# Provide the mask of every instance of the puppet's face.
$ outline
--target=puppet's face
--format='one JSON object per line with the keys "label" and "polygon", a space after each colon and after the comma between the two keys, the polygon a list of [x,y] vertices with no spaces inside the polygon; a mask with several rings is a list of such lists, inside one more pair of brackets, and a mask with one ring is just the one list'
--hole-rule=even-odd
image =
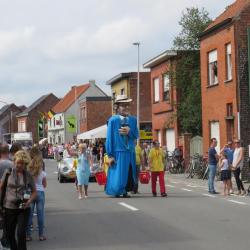
{"label": "puppet's face", "polygon": [[123,116],[125,116],[129,115],[130,111],[130,103],[119,103],[118,106],[118,113]]}

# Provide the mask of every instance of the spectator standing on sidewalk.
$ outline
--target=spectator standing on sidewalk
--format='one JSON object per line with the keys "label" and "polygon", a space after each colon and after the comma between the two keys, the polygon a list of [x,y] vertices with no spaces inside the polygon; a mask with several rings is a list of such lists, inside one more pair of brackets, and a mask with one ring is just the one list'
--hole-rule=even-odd
{"label": "spectator standing on sidewalk", "polygon": [[224,196],[229,195],[230,195],[230,187],[231,177],[231,173],[229,169],[229,162],[225,153],[223,152],[222,151],[219,162],[219,166],[221,170],[221,181],[223,181],[224,187]]}
{"label": "spectator standing on sidewalk", "polygon": [[212,138],[210,141],[210,147],[208,151],[208,164],[209,172],[208,185],[209,193],[213,194],[217,194],[219,193],[215,191],[214,185],[215,175],[216,177],[217,164],[219,159],[219,155],[218,155],[216,150],[217,142],[216,138]]}
{"label": "spectator standing on sidewalk", "polygon": [[237,186],[238,190],[237,196],[238,195],[245,195],[246,193],[245,189],[243,185],[242,181],[240,177],[241,171],[243,167],[244,155],[244,149],[245,148],[241,147],[240,140],[236,140],[234,141],[235,145],[235,148],[233,157],[232,170],[233,171]]}
{"label": "spectator standing on sidewalk", "polygon": [[[233,143],[232,141],[228,141],[228,142],[223,148],[221,151],[221,153],[224,152],[228,160],[229,166],[230,176],[232,171],[231,170],[233,161],[233,157],[234,153]],[[230,190],[230,194],[232,194],[234,193],[233,190],[231,177],[229,181],[230,183],[229,182]]]}
{"label": "spectator standing on sidewalk", "polygon": [[[9,160],[9,145],[7,144],[2,144],[0,147],[0,179],[1,179],[5,171],[8,170],[12,169],[14,166],[13,162]],[[1,240],[1,242],[2,246],[8,248],[9,246],[8,239],[7,241],[6,229],[6,225],[3,217],[3,234]]]}
{"label": "spectator standing on sidewalk", "polygon": [[153,148],[150,150],[149,155],[149,164],[151,171],[151,175],[152,193],[155,198],[157,195],[156,187],[157,177],[159,177],[160,190],[162,198],[167,196],[165,188],[164,172],[164,168],[165,156],[163,151],[160,147],[160,143],[158,141],[154,141],[153,144]]}

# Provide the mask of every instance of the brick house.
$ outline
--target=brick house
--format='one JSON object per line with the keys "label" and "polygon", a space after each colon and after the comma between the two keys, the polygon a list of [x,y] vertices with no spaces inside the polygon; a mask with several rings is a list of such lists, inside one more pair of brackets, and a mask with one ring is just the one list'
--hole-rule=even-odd
{"label": "brick house", "polygon": [[0,110],[0,142],[6,142],[11,141],[11,136],[12,134],[17,132],[18,131],[17,120],[16,115],[20,113],[27,108],[24,106],[17,106],[13,103],[8,105],[3,106]]}
{"label": "brick house", "polygon": [[218,150],[229,140],[236,138],[241,138],[246,151],[246,157],[250,140],[250,108],[249,103],[250,99],[249,90],[250,83],[249,79],[249,70],[250,64],[248,63],[250,55],[250,0],[237,0],[232,5],[228,6],[224,12],[213,21],[203,33],[200,38],[201,54],[201,71],[202,93],[202,116],[203,122],[204,152],[207,152],[209,145],[209,138],[216,137],[219,142]]}
{"label": "brick house", "polygon": [[48,139],[49,143],[66,143],[71,142],[76,140],[76,136],[81,132],[81,126],[83,127],[81,119],[82,110],[80,108],[80,104],[88,97],[107,97],[107,94],[100,89],[95,83],[96,82],[92,80],[85,84],[77,86],[72,86],[70,90],[52,109],[55,114],[52,119],[48,120]]}
{"label": "brick house", "polygon": [[82,133],[104,125],[112,114],[112,98],[108,96],[94,96],[90,97],[88,95],[85,99],[80,102],[80,133]]}
{"label": "brick house", "polygon": [[[151,98],[150,87],[150,72],[140,72],[140,140],[152,140],[152,114],[151,116],[152,110]],[[112,95],[112,99],[115,100],[116,95],[126,95],[133,100],[131,104],[131,114],[137,117],[137,72],[130,72],[126,73],[121,73],[115,76],[107,81],[107,85],[111,86]]]}
{"label": "brick house", "polygon": [[[40,135],[39,134],[38,124],[41,119],[41,113],[48,113],[49,111],[59,100],[54,94],[50,93],[51,94],[44,95],[42,96],[22,112],[16,116],[18,121],[18,132],[32,132],[33,142],[36,143],[41,139],[42,139]],[[43,132],[43,138],[47,137],[47,132],[44,125]]]}
{"label": "brick house", "polygon": [[179,60],[188,53],[192,53],[193,52],[185,51],[168,50],[158,55],[147,62],[143,64],[144,68],[149,68],[151,71],[151,89],[152,111],[152,115],[153,139],[159,141],[162,146],[166,145],[168,150],[172,151],[179,146],[183,146],[184,142],[180,142],[180,130],[179,121],[177,118],[177,105],[180,101],[181,98],[180,91],[177,91],[171,75],[175,67],[178,59]]}

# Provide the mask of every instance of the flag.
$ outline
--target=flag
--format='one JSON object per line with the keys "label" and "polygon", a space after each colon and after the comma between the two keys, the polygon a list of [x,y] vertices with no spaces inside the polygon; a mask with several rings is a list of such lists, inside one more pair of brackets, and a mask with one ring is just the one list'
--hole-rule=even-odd
{"label": "flag", "polygon": [[48,114],[48,118],[51,119],[54,117],[55,113],[51,110],[49,110]]}

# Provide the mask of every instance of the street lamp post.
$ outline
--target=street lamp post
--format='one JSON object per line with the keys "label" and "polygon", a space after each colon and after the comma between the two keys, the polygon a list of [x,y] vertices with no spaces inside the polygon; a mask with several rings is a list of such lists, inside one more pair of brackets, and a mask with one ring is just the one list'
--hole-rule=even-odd
{"label": "street lamp post", "polygon": [[140,132],[140,42],[136,42],[132,44],[136,46],[137,46],[138,54],[138,64],[137,81],[137,126]]}

